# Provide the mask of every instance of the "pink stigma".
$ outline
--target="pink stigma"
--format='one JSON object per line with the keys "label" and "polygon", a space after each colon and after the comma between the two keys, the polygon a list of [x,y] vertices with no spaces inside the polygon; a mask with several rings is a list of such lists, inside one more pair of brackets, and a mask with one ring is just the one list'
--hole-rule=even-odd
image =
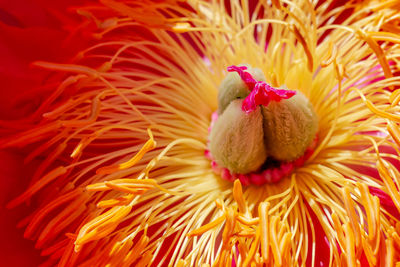
{"label": "pink stigma", "polygon": [[226,69],[230,72],[237,72],[243,81],[248,87],[251,92],[244,100],[242,106],[242,110],[249,113],[255,110],[258,105],[262,105],[267,106],[272,101],[278,102],[284,99],[288,99],[295,95],[296,91],[280,89],[275,88],[263,81],[258,81],[252,77],[250,73],[246,72],[247,68],[246,66],[230,66]]}
{"label": "pink stigma", "polygon": [[253,76],[249,73],[244,71],[248,69],[247,68],[246,66],[238,66],[232,65],[227,68],[228,72],[237,72],[243,81],[248,87],[251,92],[258,81],[252,77]]}

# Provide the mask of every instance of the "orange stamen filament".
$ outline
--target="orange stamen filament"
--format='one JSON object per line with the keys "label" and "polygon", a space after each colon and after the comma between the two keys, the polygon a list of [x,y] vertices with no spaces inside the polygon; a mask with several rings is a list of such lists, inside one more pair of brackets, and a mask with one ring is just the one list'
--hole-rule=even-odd
{"label": "orange stamen filament", "polygon": [[148,132],[150,138],[143,146],[135,156],[133,157],[128,161],[127,162],[116,165],[112,165],[100,168],[95,172],[98,174],[109,174],[115,172],[119,170],[123,170],[131,167],[137,163],[144,155],[144,154],[153,149],[156,147],[156,143],[153,137],[153,135],[149,127]]}

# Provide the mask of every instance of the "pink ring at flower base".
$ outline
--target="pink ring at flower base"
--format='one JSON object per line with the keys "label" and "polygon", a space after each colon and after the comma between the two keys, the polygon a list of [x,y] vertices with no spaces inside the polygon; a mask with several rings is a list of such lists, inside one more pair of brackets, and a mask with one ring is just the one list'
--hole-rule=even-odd
{"label": "pink ring at flower base", "polygon": [[[226,168],[219,166],[208,149],[206,149],[205,153],[205,157],[211,161],[211,166],[214,172],[219,175],[224,179],[232,182],[238,178],[243,186],[247,186],[251,184],[260,185],[272,183],[276,183],[289,174],[296,168],[303,166],[313,153],[318,141],[318,136],[316,136],[310,146],[308,147],[303,155],[295,160],[290,162],[280,162],[278,166],[261,170],[257,172],[253,172],[246,174],[241,174],[233,173]],[[209,129],[209,133],[218,117],[218,115],[215,111],[212,115],[212,118]]]}

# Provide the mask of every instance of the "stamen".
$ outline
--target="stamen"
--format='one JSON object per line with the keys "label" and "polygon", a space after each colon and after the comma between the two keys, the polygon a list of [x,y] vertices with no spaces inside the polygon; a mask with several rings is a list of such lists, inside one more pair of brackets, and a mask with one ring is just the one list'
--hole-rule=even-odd
{"label": "stamen", "polygon": [[269,202],[264,202],[259,205],[258,210],[260,218],[260,224],[261,232],[260,234],[262,238],[261,239],[261,252],[262,258],[264,262],[268,262],[269,260],[269,229],[268,212],[270,204]]}
{"label": "stamen", "polygon": [[398,105],[400,101],[400,89],[395,89],[397,90],[394,90],[391,94],[389,98],[390,103],[391,101],[391,106],[394,107]]}
{"label": "stamen", "polygon": [[348,267],[356,267],[355,248],[355,242],[354,237],[353,230],[351,227],[350,222],[349,224],[348,222],[344,224],[344,228],[346,244],[346,249],[344,253],[346,254],[347,264]]}
{"label": "stamen", "polygon": [[255,237],[256,233],[252,230],[242,230],[236,234],[238,237],[253,238]]}
{"label": "stamen", "polygon": [[142,256],[140,260],[137,264],[137,266],[149,266],[149,264],[153,258],[153,254],[149,251],[145,252],[143,256]]}
{"label": "stamen", "polygon": [[321,62],[321,67],[324,68],[328,66],[335,60],[336,60],[337,54],[337,46],[331,43],[330,44],[330,48],[329,50],[330,52],[327,58]]}
{"label": "stamen", "polygon": [[288,258],[287,257],[290,247],[291,242],[292,234],[291,232],[286,232],[281,239],[281,241],[279,247],[282,253],[284,262],[287,262]]}
{"label": "stamen", "polygon": [[279,217],[277,216],[272,216],[271,221],[270,228],[271,244],[271,248],[274,259],[275,264],[279,267],[282,266],[282,261],[281,252],[279,246],[278,235],[277,237],[278,225]]}
{"label": "stamen", "polygon": [[38,211],[35,215],[30,221],[24,233],[24,237],[29,238],[33,237],[32,236],[39,226],[39,225],[45,217],[47,215],[52,211],[64,204],[70,202],[82,195],[83,191],[81,188],[77,188],[64,195],[60,196],[53,201],[49,203],[44,207]]}
{"label": "stamen", "polygon": [[99,168],[96,172],[98,174],[110,174],[117,171],[126,169],[131,167],[135,165],[144,155],[144,154],[153,149],[156,147],[156,143],[153,137],[153,135],[149,127],[148,132],[150,138],[143,146],[135,156],[128,161],[127,162],[116,165],[107,166]]}
{"label": "stamen", "polygon": [[193,230],[186,235],[189,237],[191,237],[200,235],[208,231],[217,226],[225,221],[226,215],[226,211],[224,214],[213,221],[207,224],[202,226],[199,228],[195,230]]}
{"label": "stamen", "polygon": [[7,208],[11,209],[15,207],[28,199],[34,194],[42,188],[51,182],[58,177],[66,173],[66,168],[62,166],[60,166],[51,171],[38,181],[27,189],[24,193],[7,204]]}
{"label": "stamen", "polygon": [[114,182],[105,182],[105,185],[110,188],[121,192],[131,194],[140,195],[144,194],[147,190],[151,189],[153,187],[148,188],[144,187],[138,187],[129,183],[125,184],[126,183],[121,184]]}
{"label": "stamen", "polygon": [[356,33],[358,34],[360,38],[364,39],[376,55],[380,64],[381,65],[386,78],[390,78],[393,77],[386,55],[379,44],[372,38],[370,33],[367,33],[362,30],[358,28],[357,29]]}
{"label": "stamen", "polygon": [[400,148],[400,133],[399,126],[392,122],[393,121],[387,120],[386,119],[387,125],[387,129],[389,133],[392,137],[393,139]]}
{"label": "stamen", "polygon": [[117,206],[112,208],[106,212],[87,223],[81,228],[75,241],[75,252],[80,252],[82,245],[90,241],[97,240],[102,238],[106,236],[110,233],[115,230],[119,223],[130,213],[133,206],[130,205],[126,206]]}
{"label": "stamen", "polygon": [[0,148],[5,148],[29,143],[33,143],[37,141],[42,139],[45,135],[49,134],[49,133],[57,131],[61,126],[61,122],[59,121],[55,121],[45,125],[39,126],[27,131],[22,134],[19,134],[8,139],[5,139],[1,140],[0,144]]}
{"label": "stamen", "polygon": [[50,104],[54,102],[68,87],[76,83],[81,79],[85,78],[88,76],[79,74],[79,75],[74,76],[70,76],[63,81],[51,95],[51,96],[44,101],[35,113],[41,115],[42,113],[44,118],[47,113],[43,114],[43,112],[48,108]]}
{"label": "stamen", "polygon": [[244,215],[239,215],[237,218],[238,221],[243,224],[249,226],[255,225],[259,224],[259,220],[261,219],[257,218],[249,218],[242,216]]}
{"label": "stamen", "polygon": [[393,114],[380,110],[369,100],[367,100],[363,93],[358,89],[356,88],[352,88],[354,89],[358,92],[361,98],[369,109],[374,113],[377,115],[390,120],[393,121],[400,122],[400,116],[398,115]]}
{"label": "stamen", "polygon": [[[120,257],[122,257],[123,257],[123,263],[125,263],[125,265],[130,265],[134,262],[139,258],[140,258],[142,252],[144,251],[150,240],[148,236],[145,234],[143,234],[139,241],[136,243],[134,247],[130,249],[130,250],[126,255],[120,254]],[[142,259],[147,260],[146,252],[142,257]],[[117,259],[120,258],[118,257],[113,257]],[[145,266],[147,265],[143,265],[141,266]],[[142,265],[137,265],[140,266]]]}
{"label": "stamen", "polygon": [[[361,246],[361,236],[359,226],[358,217],[353,207],[354,205],[350,195],[350,189],[348,185],[347,185],[343,187],[342,192],[344,200],[345,207],[347,212],[348,217],[349,215],[351,225],[354,232],[355,242],[355,247],[358,248]],[[369,225],[371,228],[372,226]]]}
{"label": "stamen", "polygon": [[[385,240],[386,248],[385,262],[386,266],[394,266],[395,252],[393,239],[389,238]],[[396,265],[398,264],[397,262]]]}
{"label": "stamen", "polygon": [[237,179],[234,183],[233,190],[233,196],[239,208],[239,212],[243,214],[247,214],[248,212],[247,206],[243,197],[243,193],[241,184]]}
{"label": "stamen", "polygon": [[110,208],[116,206],[126,205],[130,203],[133,199],[135,195],[133,194],[128,194],[128,195],[117,198],[116,199],[104,200],[97,203],[97,207],[100,208]]}
{"label": "stamen", "polygon": [[233,234],[235,228],[236,222],[236,212],[231,208],[227,208],[226,212],[225,213],[225,226],[222,235],[223,248],[227,249],[229,242],[230,239]]}
{"label": "stamen", "polygon": [[377,224],[377,219],[375,214],[379,214],[379,208],[377,213],[376,212],[374,208],[373,198],[369,192],[367,184],[357,183],[357,187],[359,188],[361,194],[361,198],[365,208],[367,216],[369,242],[373,242],[380,231]]}
{"label": "stamen", "polygon": [[173,31],[177,33],[182,33],[187,32],[190,28],[190,24],[186,22],[179,22],[175,24],[172,28]]}
{"label": "stamen", "polygon": [[151,179],[116,179],[109,182],[105,182],[88,185],[86,188],[89,191],[107,191],[113,189],[106,184],[110,184],[110,183],[124,185],[136,188],[146,189],[150,189],[154,187],[157,183],[155,180]]}
{"label": "stamen", "polygon": [[363,250],[367,259],[367,260],[371,266],[376,266],[377,259],[375,255],[373,254],[371,246],[369,245],[367,240],[365,238],[363,239],[362,240]]}
{"label": "stamen", "polygon": [[56,70],[64,72],[70,72],[88,75],[92,77],[97,77],[99,73],[95,70],[91,68],[79,65],[69,64],[62,64],[39,61],[37,61],[33,63],[33,65],[47,69]]}
{"label": "stamen", "polygon": [[180,259],[177,264],[177,267],[185,267],[187,263],[186,262],[185,260],[181,259]]}
{"label": "stamen", "polygon": [[307,62],[308,70],[311,72],[313,72],[313,57],[311,52],[304,38],[301,34],[297,27],[295,25],[291,24],[290,27],[291,30],[295,35],[297,39],[301,44],[307,57]]}
{"label": "stamen", "polygon": [[400,211],[400,194],[397,190],[396,186],[393,181],[392,177],[388,168],[390,168],[388,164],[385,164],[384,160],[380,158],[378,158],[377,165],[376,165],[381,178],[385,184],[394,203],[399,211]]}
{"label": "stamen", "polygon": [[98,94],[92,101],[92,107],[91,112],[89,116],[86,120],[78,120],[62,121],[62,125],[65,127],[81,127],[89,124],[95,122],[100,112],[100,98],[104,97],[103,96],[103,94]]}
{"label": "stamen", "polygon": [[280,0],[272,0],[272,4],[278,9],[282,9],[281,8]]}
{"label": "stamen", "polygon": [[68,101],[53,109],[52,111],[44,113],[42,116],[45,118],[50,119],[55,119],[66,112],[68,110],[76,106],[84,100],[84,99],[82,96],[81,98],[73,99],[69,99]]}
{"label": "stamen", "polygon": [[[137,10],[123,3],[112,0],[101,0],[101,3],[123,15],[134,19],[134,20],[146,25],[149,25],[153,27],[157,27],[169,29],[166,26],[167,19],[163,16],[159,15],[155,12],[151,12],[151,10],[148,10],[147,15],[142,14],[137,12]],[[153,13],[151,17],[148,14],[149,12]]]}
{"label": "stamen", "polygon": [[249,266],[250,264],[254,259],[255,254],[258,249],[260,242],[260,235],[261,237],[260,231],[260,227],[258,227],[256,232],[256,236],[252,243],[248,254],[244,262],[243,266]]}

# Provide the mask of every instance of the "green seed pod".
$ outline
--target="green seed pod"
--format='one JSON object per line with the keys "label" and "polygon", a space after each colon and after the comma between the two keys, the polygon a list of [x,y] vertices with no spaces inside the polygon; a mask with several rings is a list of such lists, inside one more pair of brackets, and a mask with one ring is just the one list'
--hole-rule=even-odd
{"label": "green seed pod", "polygon": [[[250,92],[246,84],[242,80],[238,73],[234,72],[229,72],[224,79],[221,84],[219,88],[218,95],[218,114],[221,115],[229,104],[232,101],[236,99],[242,99],[246,97]],[[260,81],[267,81],[262,71],[258,68],[254,68],[248,67],[247,71],[256,79]]]}
{"label": "green seed pod", "polygon": [[210,151],[218,165],[226,168],[235,173],[245,174],[254,171],[258,170],[265,161],[267,157],[264,143],[263,128],[263,120],[260,107],[247,115],[242,109],[242,104],[243,100],[233,100],[216,122],[211,131],[210,136]]}
{"label": "green seed pod", "polygon": [[310,102],[301,92],[297,91],[297,94],[290,98],[279,102],[272,102],[266,107],[262,107],[264,135],[265,144],[268,151],[268,155],[280,161],[292,161],[303,155],[306,149],[308,148],[315,137],[318,126],[318,119]]}

